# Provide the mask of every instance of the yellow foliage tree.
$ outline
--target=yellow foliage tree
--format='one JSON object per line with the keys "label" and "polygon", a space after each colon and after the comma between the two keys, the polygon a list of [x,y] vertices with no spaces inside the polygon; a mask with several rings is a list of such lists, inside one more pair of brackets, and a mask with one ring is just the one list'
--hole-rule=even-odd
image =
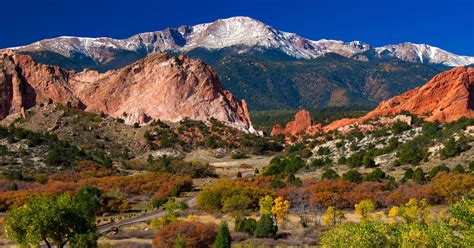
{"label": "yellow foliage tree", "polygon": [[431,209],[431,206],[424,199],[419,201],[413,198],[412,198],[405,204],[400,206],[399,213],[398,211],[399,215],[400,216],[408,222],[419,221],[424,222],[428,221],[428,216]]}
{"label": "yellow foliage tree", "polygon": [[271,210],[271,212],[275,215],[277,220],[279,223],[283,223],[286,219],[287,215],[288,215],[290,206],[290,202],[282,197],[278,197],[274,200],[274,204]]}
{"label": "yellow foliage tree", "polygon": [[375,209],[375,205],[373,201],[369,199],[368,199],[360,201],[358,204],[355,204],[355,212],[364,220],[368,218],[368,214],[374,211]]}
{"label": "yellow foliage tree", "polygon": [[272,213],[273,201],[273,197],[268,195],[263,197],[259,200],[260,212],[261,216],[267,215],[271,215]]}
{"label": "yellow foliage tree", "polygon": [[339,210],[331,206],[330,206],[322,217],[323,225],[325,226],[336,225],[338,220],[342,219],[344,216],[344,215],[341,210]]}

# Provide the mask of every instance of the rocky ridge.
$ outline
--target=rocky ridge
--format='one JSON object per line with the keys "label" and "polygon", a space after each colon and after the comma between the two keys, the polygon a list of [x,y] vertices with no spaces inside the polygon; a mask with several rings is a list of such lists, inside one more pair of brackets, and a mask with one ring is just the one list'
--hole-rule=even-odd
{"label": "rocky ridge", "polygon": [[207,120],[212,117],[239,128],[254,132],[248,113],[245,101],[239,101],[229,92],[224,90],[213,70],[201,61],[182,56],[169,58],[166,54],[157,53],[151,54],[147,57],[121,69],[100,73],[96,71],[87,70],[80,73],[68,72],[54,66],[43,65],[32,60],[30,56],[18,54],[9,50],[1,52],[0,63],[0,85],[2,89],[0,115],[1,119],[13,114],[20,113],[22,109],[27,109],[41,102],[57,102],[72,105],[93,112],[103,112],[113,117],[122,118],[129,124],[138,123],[145,123],[153,119],[158,119],[170,121],[177,121],[187,118],[199,120]]}
{"label": "rocky ridge", "polygon": [[307,111],[303,110],[297,113],[294,121],[288,123],[284,130],[278,123],[272,130],[272,135],[283,134],[287,136],[300,133],[313,134],[320,132],[327,132],[335,130],[342,131],[347,131],[357,124],[360,128],[366,120],[379,119],[381,123],[388,124],[395,121],[401,121],[410,124],[411,120],[408,116],[403,115],[404,112],[417,115],[427,121],[433,121],[437,120],[442,123],[455,121],[462,117],[474,118],[474,68],[458,67],[437,75],[424,85],[409,91],[403,94],[382,102],[373,110],[364,116],[359,118],[344,118],[333,122],[323,127],[320,124],[314,125],[308,123],[313,123],[300,116],[306,116]]}

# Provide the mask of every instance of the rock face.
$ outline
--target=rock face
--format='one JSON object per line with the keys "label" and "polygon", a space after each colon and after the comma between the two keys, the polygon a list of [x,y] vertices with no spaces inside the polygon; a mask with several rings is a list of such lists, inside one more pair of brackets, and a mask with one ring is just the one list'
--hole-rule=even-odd
{"label": "rock face", "polygon": [[282,134],[286,136],[300,134],[298,133],[304,132],[310,127],[313,125],[313,121],[311,115],[309,111],[303,109],[297,112],[293,121],[287,123],[285,128],[283,128],[278,124],[275,125],[272,130],[271,133],[272,136]]}
{"label": "rock face", "polygon": [[69,102],[75,99],[71,90],[68,84],[68,80],[71,74],[62,70],[57,67],[43,65],[33,61],[29,56],[21,55],[16,54],[8,50],[0,53],[0,120],[13,113],[19,113],[24,108],[28,108],[34,106],[39,99],[50,99],[57,102]]}
{"label": "rock face", "polygon": [[128,124],[139,123],[144,123],[152,119],[158,119],[170,121],[177,121],[187,118],[198,120],[206,120],[212,117],[242,129],[253,131],[245,101],[239,101],[229,92],[224,90],[215,72],[200,60],[190,59],[184,56],[169,58],[166,54],[156,53],[151,54],[147,57],[121,69],[100,73],[93,71],[84,71],[80,73],[67,72],[57,67],[40,64],[33,61],[30,56],[16,54],[10,51],[3,51],[0,58],[0,105],[0,115],[1,119],[13,113],[18,113],[21,108],[28,108],[33,106],[39,101],[46,99],[62,103],[73,102],[86,110],[94,112],[103,112],[115,117],[124,118]]}
{"label": "rock face", "polygon": [[474,118],[474,68],[459,67],[448,71],[438,74],[423,86],[409,91],[403,94],[382,102],[372,111],[365,116],[360,118],[350,119],[342,119],[334,122],[324,127],[324,131],[331,131],[349,125],[356,123],[361,123],[365,120],[372,119],[382,116],[393,116],[405,111],[418,115],[428,121],[432,121],[437,120],[441,122],[449,122],[454,121],[462,117]]}

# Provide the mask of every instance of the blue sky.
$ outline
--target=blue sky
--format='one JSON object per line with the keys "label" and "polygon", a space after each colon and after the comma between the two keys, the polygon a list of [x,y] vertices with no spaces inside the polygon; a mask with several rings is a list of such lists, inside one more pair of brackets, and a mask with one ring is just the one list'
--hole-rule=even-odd
{"label": "blue sky", "polygon": [[312,39],[337,39],[346,41],[361,40],[375,46],[398,43],[407,41],[430,44],[458,54],[474,56],[474,0],[468,0],[352,0],[313,1],[299,0],[224,0],[218,1],[202,0],[190,1],[178,0],[156,1],[135,0],[131,1],[117,0],[84,0],[80,1],[66,0],[17,0],[1,2],[1,9],[0,48],[28,44],[41,39],[65,35],[93,37],[103,36],[117,38],[125,38],[140,32],[160,30],[167,27],[176,27],[182,25],[191,25],[239,15],[248,16],[262,21],[280,30],[297,33],[304,37]]}

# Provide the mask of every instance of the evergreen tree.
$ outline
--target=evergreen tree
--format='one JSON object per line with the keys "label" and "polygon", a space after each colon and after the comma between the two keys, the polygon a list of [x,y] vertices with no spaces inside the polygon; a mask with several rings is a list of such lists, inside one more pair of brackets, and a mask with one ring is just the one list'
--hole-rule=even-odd
{"label": "evergreen tree", "polygon": [[270,215],[263,215],[259,221],[258,222],[256,228],[254,232],[254,236],[257,238],[269,238],[274,237],[277,232],[278,228],[277,226]]}
{"label": "evergreen tree", "polygon": [[216,239],[214,244],[214,248],[230,248],[231,246],[231,241],[230,230],[229,230],[227,222],[224,221],[220,223],[217,234]]}

